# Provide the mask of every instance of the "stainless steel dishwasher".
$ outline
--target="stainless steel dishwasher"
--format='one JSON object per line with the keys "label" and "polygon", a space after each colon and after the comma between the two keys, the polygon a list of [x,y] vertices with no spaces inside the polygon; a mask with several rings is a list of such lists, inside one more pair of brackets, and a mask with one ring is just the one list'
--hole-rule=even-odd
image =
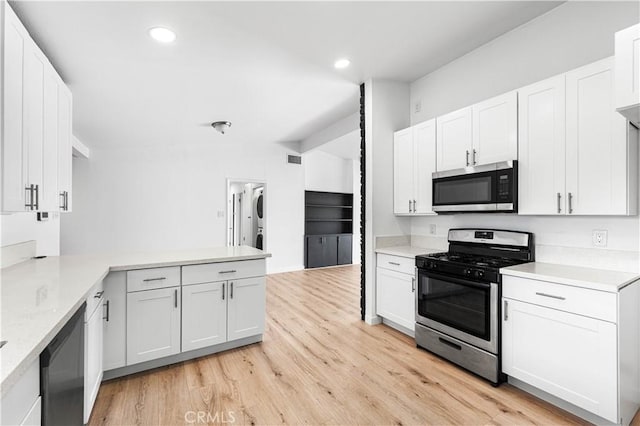
{"label": "stainless steel dishwasher", "polygon": [[70,426],[83,424],[84,384],[84,318],[86,303],[83,303],[43,352],[40,357],[42,408],[42,426]]}

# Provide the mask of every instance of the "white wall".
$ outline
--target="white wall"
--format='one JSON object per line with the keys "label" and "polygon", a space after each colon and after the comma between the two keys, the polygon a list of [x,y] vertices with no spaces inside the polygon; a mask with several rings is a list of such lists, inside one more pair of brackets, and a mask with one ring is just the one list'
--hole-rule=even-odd
{"label": "white wall", "polygon": [[305,179],[305,190],[350,193],[353,191],[353,165],[352,160],[345,159],[319,150],[316,150],[303,154],[303,160]]}
{"label": "white wall", "polygon": [[226,245],[226,180],[266,180],[268,191],[265,216],[268,233],[265,249],[274,256],[266,261],[269,273],[303,268],[304,171],[302,166],[286,164],[286,150],[278,145],[245,145],[230,138],[222,139],[218,138],[206,144],[181,144],[169,146],[143,147],[109,150],[94,148],[90,159],[73,165],[74,211],[61,219],[61,250],[63,254],[79,254],[115,251],[134,251],[195,248]]}
{"label": "white wall", "polygon": [[[536,19],[502,36],[411,84],[411,106],[421,100],[422,110],[418,114],[411,108],[411,120],[414,124],[447,112],[614,54],[614,33],[639,21],[639,2],[567,2]],[[538,243],[548,250],[539,250],[539,255],[551,257],[553,261],[604,267],[610,265],[618,269],[637,270],[638,232],[638,217],[534,217],[507,215],[457,215],[415,218],[411,222],[411,235],[429,235],[430,225],[435,223],[438,236],[445,237],[448,227],[475,226],[506,228],[534,232]],[[593,229],[605,229],[609,231],[607,249],[592,249],[591,234]],[[385,167],[391,171],[392,165],[390,159]]]}
{"label": "white wall", "polygon": [[0,216],[0,247],[6,246],[32,240],[36,241],[36,255],[55,256],[59,255],[60,251],[60,213],[51,213],[48,221],[38,222],[36,218],[36,213],[25,213],[27,212]]}
{"label": "white wall", "polygon": [[365,301],[366,307],[365,320],[369,323],[377,322],[378,318],[375,314],[375,287],[374,236],[389,235],[408,235],[411,231],[411,223],[409,219],[395,216],[393,212],[393,132],[409,125],[409,84],[385,80],[370,80],[365,83],[365,171],[366,179],[365,200],[366,204],[365,209],[366,220],[365,225]]}
{"label": "white wall", "polygon": [[594,1],[570,1],[523,25],[495,39],[489,43],[421,78],[411,84],[411,106],[421,100],[421,110],[418,114],[411,107],[411,123],[415,124],[485,99],[572,69],[614,54],[614,32],[632,25],[640,20],[640,2]]}

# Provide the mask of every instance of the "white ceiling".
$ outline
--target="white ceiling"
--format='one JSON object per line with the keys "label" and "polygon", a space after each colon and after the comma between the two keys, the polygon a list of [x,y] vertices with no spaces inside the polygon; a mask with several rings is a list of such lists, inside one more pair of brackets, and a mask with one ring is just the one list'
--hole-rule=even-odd
{"label": "white ceiling", "polygon": [[[560,4],[541,1],[459,2],[183,2],[11,1],[12,6],[74,93],[74,133],[90,147],[208,143],[220,138],[239,143],[289,143],[301,140],[336,121],[358,110],[359,83],[369,78],[385,78],[410,82]],[[178,38],[173,45],[161,45],[150,39],[145,31],[159,25],[175,29]],[[231,120],[234,127],[224,136],[218,135],[206,124],[217,120]],[[333,69],[333,61],[342,56],[350,58],[353,64],[349,69],[340,71]]]}

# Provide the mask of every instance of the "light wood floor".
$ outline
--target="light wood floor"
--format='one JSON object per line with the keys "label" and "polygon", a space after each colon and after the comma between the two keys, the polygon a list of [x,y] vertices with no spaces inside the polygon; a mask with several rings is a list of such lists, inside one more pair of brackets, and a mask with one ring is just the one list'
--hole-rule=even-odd
{"label": "light wood floor", "polygon": [[584,424],[580,419],[506,384],[498,388],[425,351],[417,349],[412,339],[384,325],[370,326],[359,320],[359,266],[336,268],[279,274],[268,276],[266,332],[262,343],[103,383],[90,420],[91,425],[164,424],[252,424],[264,425],[287,424],[403,424],[467,425]]}

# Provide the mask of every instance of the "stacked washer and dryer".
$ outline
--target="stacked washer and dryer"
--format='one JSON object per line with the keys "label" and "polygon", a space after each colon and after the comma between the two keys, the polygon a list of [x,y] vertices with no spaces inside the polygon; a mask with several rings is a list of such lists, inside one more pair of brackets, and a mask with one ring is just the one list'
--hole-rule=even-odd
{"label": "stacked washer and dryer", "polygon": [[263,197],[264,187],[259,187],[254,189],[254,195],[253,199],[254,207],[254,216],[256,219],[255,223],[257,227],[256,232],[253,234],[256,236],[255,247],[259,249],[263,249],[264,245],[264,218]]}

